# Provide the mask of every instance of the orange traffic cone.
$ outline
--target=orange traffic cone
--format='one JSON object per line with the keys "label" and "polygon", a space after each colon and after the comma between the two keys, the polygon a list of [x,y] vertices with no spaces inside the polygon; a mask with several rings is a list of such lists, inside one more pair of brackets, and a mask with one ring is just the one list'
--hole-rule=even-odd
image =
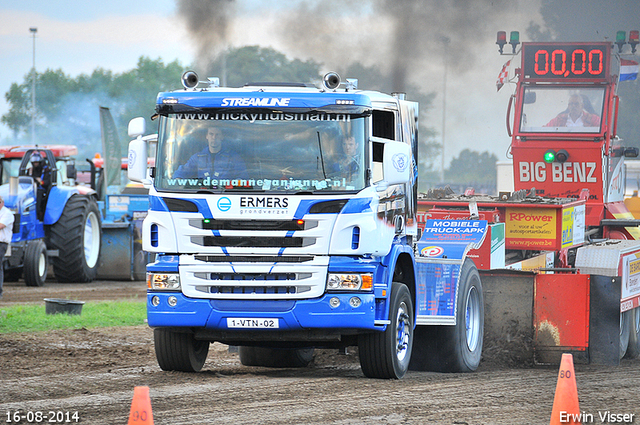
{"label": "orange traffic cone", "polygon": [[149,387],[143,386],[136,386],[134,389],[134,394],[129,417],[128,425],[154,425],[149,392]]}
{"label": "orange traffic cone", "polygon": [[562,358],[557,383],[550,423],[550,425],[569,424],[582,424],[582,415],[580,412],[576,381],[574,371],[573,358],[571,353],[564,353]]}

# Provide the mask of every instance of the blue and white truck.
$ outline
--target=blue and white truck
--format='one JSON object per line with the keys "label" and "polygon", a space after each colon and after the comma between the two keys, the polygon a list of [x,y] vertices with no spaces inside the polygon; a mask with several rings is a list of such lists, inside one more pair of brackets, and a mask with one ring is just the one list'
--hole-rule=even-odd
{"label": "blue and white truck", "polygon": [[202,83],[191,70],[183,75],[184,89],[159,93],[155,109],[159,121],[155,167],[148,168],[144,118],[130,121],[129,178],[149,186],[149,211],[143,223],[143,250],[156,254],[156,261],[147,265],[148,323],[153,328],[157,361],[163,370],[200,371],[206,359],[210,341],[238,346],[242,364],[273,367],[304,367],[312,361],[314,348],[341,348],[357,345],[363,374],[376,378],[402,378],[408,370],[474,371],[482,353],[484,319],[482,286],[475,265],[465,254],[483,242],[487,221],[430,220],[421,240],[416,219],[417,190],[418,103],[405,100],[403,94],[390,95],[357,89],[357,80],[342,82],[336,73],[327,74],[321,84],[263,83],[236,88],[222,88],[213,77]]}

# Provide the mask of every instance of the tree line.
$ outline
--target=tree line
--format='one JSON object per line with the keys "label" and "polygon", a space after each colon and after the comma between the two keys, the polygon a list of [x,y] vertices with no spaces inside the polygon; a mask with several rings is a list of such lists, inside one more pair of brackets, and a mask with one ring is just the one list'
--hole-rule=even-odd
{"label": "tree line", "polygon": [[[29,72],[21,83],[13,83],[4,96],[11,109],[0,118],[12,131],[13,137],[2,142],[6,145],[31,144],[32,84],[36,78],[35,141],[39,144],[69,144],[78,146],[79,154],[77,159],[79,163],[102,150],[100,131],[99,107],[109,107],[118,129],[122,156],[126,156],[128,139],[126,130],[129,119],[139,116],[148,118],[153,114],[157,93],[181,88],[180,79],[183,72],[189,68],[176,61],[165,64],[161,58],[153,59],[144,56],[139,59],[136,67],[123,73],[114,73],[103,68],[97,68],[90,74],[81,74],[75,77],[69,76],[61,69],[48,69],[40,73]],[[228,87],[238,87],[250,82],[312,82],[321,81],[320,64],[314,61],[291,60],[277,50],[255,46],[245,46],[228,50],[214,60],[208,67]],[[436,140],[437,133],[434,129],[420,124],[419,169],[422,191],[438,183],[441,146]],[[459,158],[478,166],[465,165],[464,178],[472,181],[485,181],[489,175],[495,180],[495,155],[467,150],[452,162],[445,174],[450,181],[460,182]],[[342,70],[336,70],[343,76],[356,76],[360,88],[391,92],[391,78],[376,67],[367,67],[359,63],[354,63]],[[435,94],[422,92],[418,86],[408,86],[406,98],[419,102],[423,117],[431,108]],[[149,133],[157,131],[157,121],[147,120]]]}

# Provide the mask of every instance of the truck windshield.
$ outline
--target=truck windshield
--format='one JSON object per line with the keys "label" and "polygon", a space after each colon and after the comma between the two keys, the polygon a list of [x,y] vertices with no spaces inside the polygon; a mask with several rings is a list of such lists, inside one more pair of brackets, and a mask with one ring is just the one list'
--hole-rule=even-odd
{"label": "truck windshield", "polygon": [[520,125],[520,132],[569,133],[599,133],[601,129],[601,120],[603,109],[605,88],[585,88],[575,89],[551,87],[526,87],[524,93],[524,100],[522,110],[522,117]]}
{"label": "truck windshield", "polygon": [[195,119],[190,115],[173,114],[161,117],[157,150],[156,187],[160,190],[183,191],[206,190],[215,191],[238,190],[250,190],[284,192],[361,190],[365,183],[365,118],[339,114],[298,113],[286,114],[238,114],[220,113],[222,117],[231,119]]}

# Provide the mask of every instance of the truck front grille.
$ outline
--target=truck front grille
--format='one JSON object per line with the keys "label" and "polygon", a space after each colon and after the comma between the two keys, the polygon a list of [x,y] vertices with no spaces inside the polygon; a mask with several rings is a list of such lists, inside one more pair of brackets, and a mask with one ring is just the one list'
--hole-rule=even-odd
{"label": "truck front grille", "polygon": [[272,248],[303,247],[315,244],[315,238],[281,237],[260,237],[214,236],[191,236],[192,243],[202,246],[223,247],[245,247]]}
{"label": "truck front grille", "polygon": [[211,294],[226,295],[266,295],[270,294],[279,295],[289,295],[298,294],[310,291],[311,287],[308,285],[299,285],[300,280],[311,278],[311,273],[225,273],[195,272],[193,276],[204,281],[196,286],[197,291]]}

